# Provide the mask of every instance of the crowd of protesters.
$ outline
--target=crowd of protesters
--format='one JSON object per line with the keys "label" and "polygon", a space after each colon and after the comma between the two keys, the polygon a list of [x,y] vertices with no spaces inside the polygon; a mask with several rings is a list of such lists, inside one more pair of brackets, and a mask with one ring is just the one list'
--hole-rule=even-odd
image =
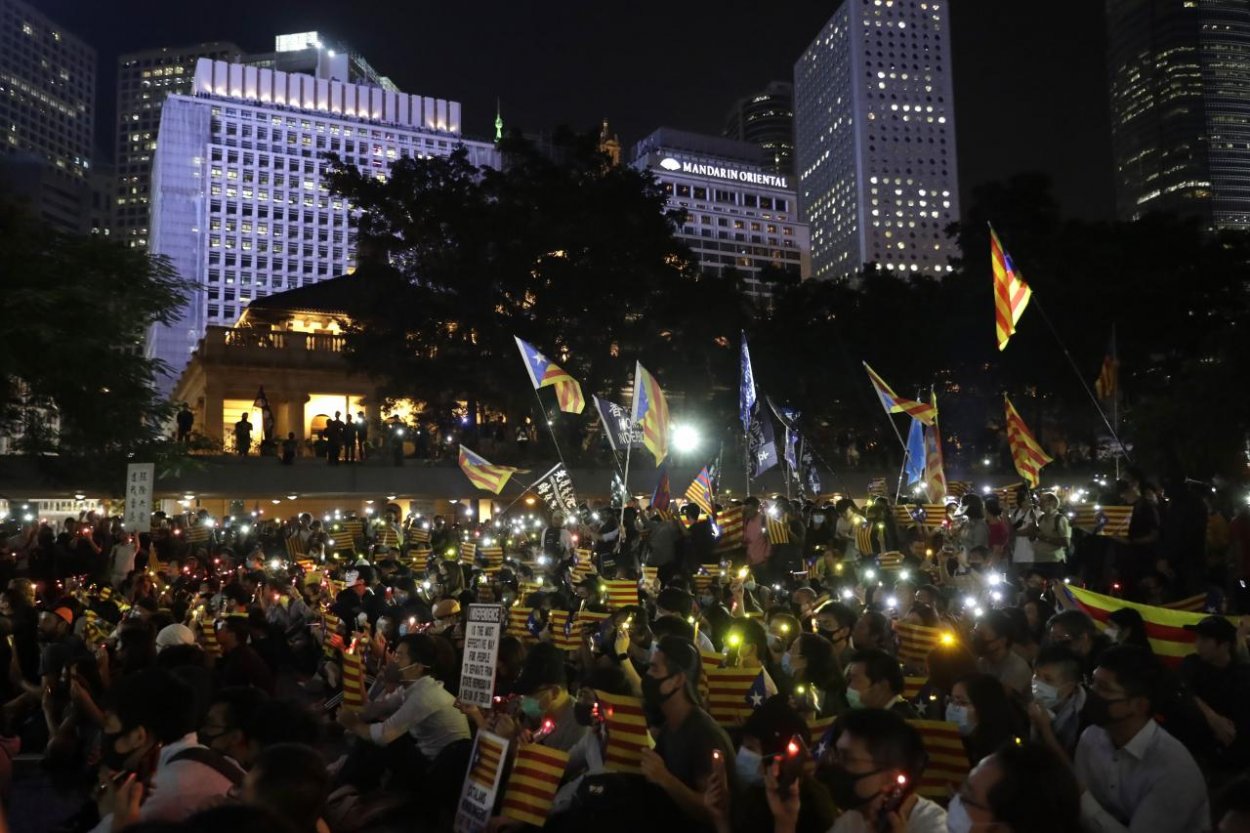
{"label": "crowd of protesters", "polygon": [[[8,808],[32,776],[79,800],[80,809],[52,825],[62,831],[450,831],[478,731],[569,752],[569,762],[545,826],[554,830],[869,831],[1250,831],[1250,678],[1244,598],[1227,591],[1237,572],[1214,574],[1206,555],[1169,550],[1167,513],[1185,508],[1139,478],[1120,486],[1134,510],[1128,534],[1117,541],[1072,530],[1054,495],[1022,489],[1005,505],[968,494],[939,521],[897,512],[891,501],[745,499],[740,546],[724,547],[726,506],[710,517],[691,503],[674,512],[594,504],[540,519],[529,511],[479,524],[454,517],[402,518],[393,504],[377,517],[301,515],[282,522],[155,514],[151,530],[132,535],[115,519],[85,515],[55,527],[34,521],[6,542],[9,574],[0,602],[1,652],[0,798]],[[458,698],[467,616],[471,604],[518,605],[533,612],[499,645],[493,708],[470,707]],[[602,700],[638,697],[654,742],[640,752],[639,773],[622,773],[604,761],[610,731]],[[744,718],[727,723],[710,715],[701,670],[711,655],[722,665],[757,672],[760,694]],[[925,772],[943,756],[927,745],[916,720],[943,721],[957,730],[969,771],[944,794],[920,794]],[[1207,615],[1177,634],[1152,634],[1135,602],[1158,605],[1204,591]],[[343,706],[342,650],[361,655],[371,685],[361,708]],[[1066,581],[1127,600],[1098,621],[1066,601]],[[574,648],[554,637],[553,612],[596,613]],[[637,603],[608,607],[603,581],[637,578]],[[908,626],[938,629],[944,637],[919,655],[903,650]],[[37,756],[40,775],[11,778],[12,760]],[[1241,515],[1224,525],[1224,541],[1235,551],[1245,531]],[[503,565],[484,560],[482,548],[495,543],[505,551]],[[496,816],[492,831],[525,826]]]}

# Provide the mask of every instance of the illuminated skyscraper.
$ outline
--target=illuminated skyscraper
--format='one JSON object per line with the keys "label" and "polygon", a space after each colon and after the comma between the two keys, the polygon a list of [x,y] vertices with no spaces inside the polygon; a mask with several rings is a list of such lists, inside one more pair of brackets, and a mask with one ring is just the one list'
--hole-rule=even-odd
{"label": "illuminated skyscraper", "polygon": [[1202,217],[1211,227],[1250,229],[1250,6],[1243,0],[1107,0],[1109,86],[1117,214],[1127,221],[1155,211]]}
{"label": "illuminated skyscraper", "polygon": [[771,83],[761,92],[739,99],[728,114],[723,134],[729,138],[758,145],[764,149],[772,163],[774,172],[790,176],[793,172],[794,140],[793,85],[789,82],[776,81]]}
{"label": "illuminated skyscraper", "polygon": [[853,274],[869,262],[894,272],[937,274],[953,271],[948,259],[959,254],[954,241],[946,237],[945,228],[960,218],[949,36],[950,28],[949,0],[845,0],[794,66],[797,195],[803,219],[810,225],[813,278],[831,278]]}

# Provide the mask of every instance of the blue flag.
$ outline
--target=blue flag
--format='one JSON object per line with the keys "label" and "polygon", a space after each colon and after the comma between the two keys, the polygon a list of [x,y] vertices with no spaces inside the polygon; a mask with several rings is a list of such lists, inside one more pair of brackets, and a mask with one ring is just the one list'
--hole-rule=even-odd
{"label": "blue flag", "polygon": [[740,420],[745,431],[749,431],[753,412],[757,397],[750,357],[745,332],[743,332],[741,340],[740,367]]}
{"label": "blue flag", "polygon": [[911,484],[923,479],[926,463],[926,454],[924,438],[924,425],[919,419],[913,418],[907,441],[907,459],[905,469],[907,484]]}

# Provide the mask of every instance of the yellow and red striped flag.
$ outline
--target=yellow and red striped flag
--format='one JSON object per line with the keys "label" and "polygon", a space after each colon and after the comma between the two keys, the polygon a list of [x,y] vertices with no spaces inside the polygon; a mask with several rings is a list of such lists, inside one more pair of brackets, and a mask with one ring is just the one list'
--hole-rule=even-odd
{"label": "yellow and red striped flag", "polygon": [[1031,290],[1024,280],[1020,272],[1016,270],[1009,254],[1002,245],[991,225],[990,229],[991,247],[991,259],[994,287],[997,346],[1000,351],[1005,350],[1009,339],[1016,331],[1016,326],[1031,298]]}
{"label": "yellow and red striped flag", "polygon": [[737,667],[725,668],[708,669],[708,694],[705,706],[710,716],[719,723],[726,726],[738,726],[752,713],[753,708],[747,698],[754,684],[763,672],[758,669],[741,668]]}
{"label": "yellow and red striped flag", "polygon": [[934,405],[899,397],[890,387],[865,361],[863,364],[881,404],[885,410],[887,414],[900,413],[905,413],[928,425],[932,425],[937,416],[937,411]]}
{"label": "yellow and red striped flag", "polygon": [[[1183,658],[1195,650],[1196,632],[1184,629],[1186,625],[1194,625],[1202,621],[1209,614],[1135,603],[1097,593],[1068,584],[1056,585],[1056,600],[1062,608],[1083,610],[1100,624],[1105,624],[1110,613],[1123,608],[1132,608],[1141,614],[1150,644],[1156,656],[1163,662],[1172,666],[1178,665]],[[1236,621],[1230,618],[1235,626]]]}
{"label": "yellow and red striped flag", "polygon": [[718,515],[715,522],[720,532],[714,550],[717,554],[740,548],[744,545],[744,507],[740,505],[733,505],[723,509]]}
{"label": "yellow and red striped flag", "polygon": [[945,721],[909,720],[907,722],[920,732],[928,758],[927,764],[915,792],[932,800],[945,801],[959,788],[970,770],[970,763],[957,724]]}
{"label": "yellow and red striped flag", "polygon": [[531,607],[523,607],[519,605],[514,605],[508,609],[508,625],[506,630],[507,634],[516,637],[526,644],[537,642],[537,636],[532,629],[537,626],[538,622],[535,616],[536,609]]}
{"label": "yellow and red striped flag", "polygon": [[479,731],[477,734],[467,777],[471,781],[486,790],[490,791],[495,789],[508,744],[507,740],[486,731]]}
{"label": "yellow and red striped flag", "polygon": [[1203,612],[1206,607],[1208,599],[1208,595],[1204,593],[1192,596],[1162,605],[1167,609],[1194,612]]}
{"label": "yellow and red striped flag", "polygon": [[527,744],[519,747],[507,782],[500,814],[504,817],[539,827],[545,824],[569,759],[567,752],[537,744]]}
{"label": "yellow and red striped flag", "polygon": [[657,467],[665,459],[668,453],[669,411],[666,399],[657,380],[637,362],[634,380],[634,390],[631,411],[631,419],[641,428],[643,445],[654,455]]}
{"label": "yellow and red striped flag", "polygon": [[884,571],[892,571],[901,569],[904,558],[903,553],[896,551],[881,553],[878,557],[878,568]]}
{"label": "yellow and red striped flag", "polygon": [[486,563],[484,570],[487,573],[493,573],[497,572],[502,568],[504,559],[504,552],[502,546],[482,546],[480,551]]}
{"label": "yellow and red striped flag", "polygon": [[685,498],[699,507],[704,514],[711,516],[714,510],[714,497],[710,474],[706,466],[703,466],[685,493]]}
{"label": "yellow and red striped flag", "polygon": [[1118,393],[1119,362],[1116,348],[1115,329],[1113,325],[1109,346],[1100,369],[1099,375],[1095,382],[1094,388],[1098,398],[1105,401],[1114,399]]}
{"label": "yellow and red striped flag", "polygon": [[928,681],[926,677],[910,676],[904,676],[904,686],[902,694],[903,699],[910,702],[916,699]]}
{"label": "yellow and red striped flag", "polygon": [[855,529],[856,546],[861,555],[870,556],[875,552],[873,537],[874,530],[871,524],[861,518]]}
{"label": "yellow and red striped flag", "polygon": [[787,521],[784,516],[775,518],[769,513],[765,518],[766,528],[770,544],[788,544],[791,540]]}
{"label": "yellow and red striped flag", "polygon": [[306,546],[298,534],[285,538],[285,546],[289,560],[296,560],[306,555]]}
{"label": "yellow and red striped flag", "polygon": [[637,580],[629,579],[621,579],[617,580],[605,580],[603,584],[606,595],[606,602],[609,610],[616,610],[629,605],[637,605],[639,601]]}
{"label": "yellow and red striped flag", "polygon": [[431,543],[431,533],[429,529],[419,528],[414,526],[408,530],[408,538],[413,545],[425,548],[429,548]]}
{"label": "yellow and red striped flag", "polygon": [[1004,396],[1006,412],[1006,424],[1007,436],[1015,468],[1026,483],[1030,486],[1036,488],[1040,480],[1040,469],[1050,463],[1053,458],[1046,454],[1008,398]]}
{"label": "yellow and red striped flag", "polygon": [[190,543],[200,543],[207,542],[211,536],[211,529],[207,526],[203,524],[194,524],[187,529],[186,536],[186,540]]}
{"label": "yellow and red striped flag", "polygon": [[209,618],[200,620],[199,624],[200,636],[200,641],[206,655],[213,657],[220,657],[221,653],[220,646],[217,639],[215,627],[215,622],[211,617]]}
{"label": "yellow and red striped flag", "polygon": [[631,774],[641,774],[641,750],[653,748],[654,743],[648,731],[641,699],[632,696],[610,694],[604,691],[595,691],[606,723],[607,741],[602,755],[606,771]]}
{"label": "yellow and red striped flag", "polygon": [[698,687],[699,694],[705,704],[707,700],[709,692],[708,674],[712,670],[720,667],[724,658],[720,652],[710,651],[700,648],[700,677]]}
{"label": "yellow and red striped flag", "polygon": [[342,703],[345,708],[358,709],[363,708],[367,698],[364,676],[363,657],[350,648],[342,653]]}
{"label": "yellow and red striped flag", "polygon": [[460,544],[459,551],[459,564],[474,566],[477,547],[476,542],[472,541],[465,541]]}
{"label": "yellow and red striped flag", "polygon": [[459,465],[466,476],[475,487],[498,495],[513,473],[521,470],[513,467],[494,465],[461,444],[459,451]]}
{"label": "yellow and red striped flag", "polygon": [[943,638],[953,639],[952,635],[945,629],[912,624],[899,621],[895,621],[893,627],[899,638],[898,656],[901,661],[912,663],[923,663],[931,650],[943,643]]}
{"label": "yellow and red striped flag", "polygon": [[552,643],[556,648],[567,651],[577,651],[581,644],[582,629],[577,619],[577,615],[559,608],[551,610],[549,617],[549,628]]}
{"label": "yellow and red striped flag", "polygon": [[527,372],[535,390],[545,387],[554,386],[560,411],[577,414],[582,413],[585,404],[581,386],[572,376],[548,359],[532,345],[518,337],[514,337],[526,367]]}

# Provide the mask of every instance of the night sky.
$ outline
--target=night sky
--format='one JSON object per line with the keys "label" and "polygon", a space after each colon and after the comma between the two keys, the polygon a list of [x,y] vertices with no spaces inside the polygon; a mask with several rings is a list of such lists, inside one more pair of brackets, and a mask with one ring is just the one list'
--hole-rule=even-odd
{"label": "night sky", "polygon": [[[99,143],[111,154],[116,57],[122,51],[227,39],[250,51],[271,51],[273,34],[313,30],[350,45],[407,92],[463,101],[467,135],[490,136],[496,98],[501,99],[505,123],[532,132],[562,124],[589,130],[607,115],[626,149],[660,124],[719,134],[730,103],[775,79],[790,80],[793,64],[837,6],[836,2],[721,0],[679,3],[598,3],[591,0],[485,0],[433,3],[368,0],[218,0],[208,3],[151,0],[27,0],[94,45],[101,55]],[[1039,169],[1052,177],[1065,214],[1091,219],[1109,218],[1113,210],[1104,55],[1103,2],[1096,0],[952,0],[955,100],[961,188],[967,206],[973,185]]]}

